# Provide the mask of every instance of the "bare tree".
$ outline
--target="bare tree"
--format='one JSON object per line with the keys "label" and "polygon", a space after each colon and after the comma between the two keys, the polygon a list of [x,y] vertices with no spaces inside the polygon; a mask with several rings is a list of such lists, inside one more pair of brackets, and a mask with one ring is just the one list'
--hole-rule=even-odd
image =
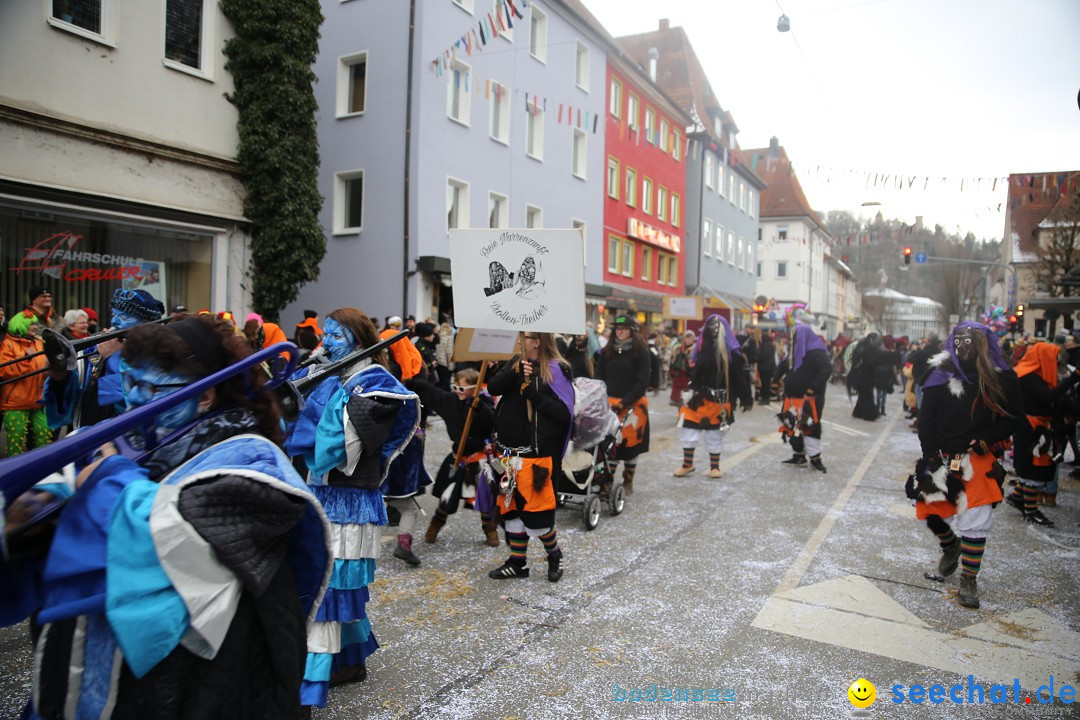
{"label": "bare tree", "polygon": [[891,323],[895,315],[895,301],[886,294],[863,294],[862,299],[862,308],[863,316],[867,321],[867,331],[876,328],[881,335],[891,334]]}
{"label": "bare tree", "polygon": [[1034,232],[1041,235],[1039,246],[1039,258],[1035,266],[1036,280],[1039,288],[1047,292],[1051,298],[1061,295],[1070,296],[1075,292],[1075,287],[1068,284],[1062,285],[1060,281],[1063,275],[1080,262],[1080,195],[1075,193],[1070,196],[1065,196],[1053,207],[1039,227]]}

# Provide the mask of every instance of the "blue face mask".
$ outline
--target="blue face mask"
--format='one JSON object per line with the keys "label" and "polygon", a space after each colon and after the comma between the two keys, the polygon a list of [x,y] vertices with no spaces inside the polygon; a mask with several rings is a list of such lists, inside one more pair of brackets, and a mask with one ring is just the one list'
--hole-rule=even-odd
{"label": "blue face mask", "polygon": [[332,361],[336,361],[344,357],[354,350],[357,344],[353,334],[348,327],[342,325],[332,318],[328,318],[324,324],[323,346]]}
{"label": "blue face mask", "polygon": [[[126,406],[128,410],[143,406],[153,401],[166,396],[191,383],[193,379],[183,375],[168,372],[154,366],[136,367],[131,366],[125,361],[120,362],[121,385]],[[198,415],[199,397],[193,397],[156,416],[153,421],[153,428],[159,440],[171,431],[184,426]]]}
{"label": "blue face mask", "polygon": [[113,330],[122,329],[126,329],[134,326],[140,324],[141,320],[134,316],[115,309],[112,309],[111,326]]}

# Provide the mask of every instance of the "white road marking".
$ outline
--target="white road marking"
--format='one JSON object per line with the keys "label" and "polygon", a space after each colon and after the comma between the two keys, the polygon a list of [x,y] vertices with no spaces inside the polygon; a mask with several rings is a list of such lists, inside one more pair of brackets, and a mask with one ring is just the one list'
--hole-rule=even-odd
{"label": "white road marking", "polygon": [[854,429],[833,421],[823,420],[823,424],[845,434],[861,437],[869,437],[871,434]]}

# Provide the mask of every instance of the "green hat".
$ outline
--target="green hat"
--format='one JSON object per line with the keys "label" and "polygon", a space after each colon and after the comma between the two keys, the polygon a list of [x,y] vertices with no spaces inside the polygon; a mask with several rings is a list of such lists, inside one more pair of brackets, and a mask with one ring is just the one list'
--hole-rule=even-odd
{"label": "green hat", "polygon": [[638,330],[638,323],[635,317],[625,315],[619,315],[614,322],[614,326],[616,329],[620,327],[626,327],[633,331]]}

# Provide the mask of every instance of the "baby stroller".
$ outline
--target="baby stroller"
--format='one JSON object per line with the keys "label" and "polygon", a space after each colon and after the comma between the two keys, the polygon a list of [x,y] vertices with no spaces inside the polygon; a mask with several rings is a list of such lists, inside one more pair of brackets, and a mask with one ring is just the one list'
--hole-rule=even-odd
{"label": "baby stroller", "polygon": [[625,492],[621,478],[613,478],[607,462],[612,458],[620,437],[621,420],[609,407],[606,385],[602,381],[584,378],[574,380],[575,396],[575,412],[573,436],[562,461],[561,472],[556,484],[556,496],[558,507],[580,506],[585,530],[590,531],[597,527],[601,513],[602,491],[607,491],[607,504],[612,515],[619,515],[625,508]]}

